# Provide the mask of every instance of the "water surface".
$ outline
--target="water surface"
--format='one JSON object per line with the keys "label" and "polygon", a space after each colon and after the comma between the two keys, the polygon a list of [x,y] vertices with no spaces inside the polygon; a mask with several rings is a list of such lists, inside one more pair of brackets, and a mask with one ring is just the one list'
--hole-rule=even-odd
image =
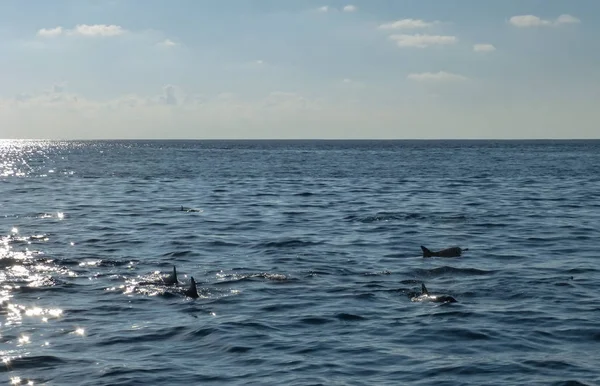
{"label": "water surface", "polygon": [[[247,384],[300,385],[483,385],[591,385],[600,384],[598,251],[600,247],[600,141],[1,141],[0,148],[0,353],[4,363],[0,379],[6,383],[45,385]],[[455,245],[470,248],[460,259],[421,258],[419,245],[437,249]],[[424,282],[432,293],[455,296],[457,303],[445,304],[410,302]],[[177,266],[181,288],[161,285],[159,279]],[[198,283],[199,299],[189,299],[181,294],[193,275]],[[180,211],[182,205],[197,212]]]}

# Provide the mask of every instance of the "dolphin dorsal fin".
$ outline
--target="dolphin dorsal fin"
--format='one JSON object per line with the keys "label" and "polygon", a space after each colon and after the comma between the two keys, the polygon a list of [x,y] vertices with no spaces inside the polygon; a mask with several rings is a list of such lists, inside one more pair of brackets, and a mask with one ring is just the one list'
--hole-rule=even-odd
{"label": "dolphin dorsal fin", "polygon": [[185,295],[189,297],[196,298],[198,298],[199,297],[196,286],[196,283],[193,277],[190,277],[190,287],[185,291]]}
{"label": "dolphin dorsal fin", "polygon": [[423,257],[430,257],[434,254],[429,249],[424,246],[420,246],[420,249],[421,247],[423,253]]}
{"label": "dolphin dorsal fin", "polygon": [[177,267],[173,266],[173,270],[172,277],[174,283],[177,283],[178,279],[177,278],[176,268]]}
{"label": "dolphin dorsal fin", "polygon": [[422,283],[422,294],[428,295],[428,291],[424,283]]}

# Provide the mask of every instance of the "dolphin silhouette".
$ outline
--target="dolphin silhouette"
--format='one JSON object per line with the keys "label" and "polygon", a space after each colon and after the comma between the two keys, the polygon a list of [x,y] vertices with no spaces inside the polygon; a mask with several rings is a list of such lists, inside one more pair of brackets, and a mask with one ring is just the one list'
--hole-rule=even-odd
{"label": "dolphin silhouette", "polygon": [[184,291],[184,294],[189,297],[193,298],[197,298],[199,297],[196,286],[196,283],[193,277],[190,277],[190,285],[188,289]]}
{"label": "dolphin silhouette", "polygon": [[164,284],[167,285],[173,285],[178,284],[178,282],[176,268],[177,267],[173,266],[173,270],[171,274],[168,275],[162,279]]}
{"label": "dolphin silhouette", "polygon": [[191,212],[200,212],[203,210],[191,208],[186,208],[183,206],[181,206],[180,211]]}
{"label": "dolphin silhouette", "polygon": [[430,295],[424,283],[422,283],[422,287],[421,294],[417,296],[412,297],[410,301],[417,302],[425,302],[446,303],[453,303],[458,301],[454,297],[447,295]]}
{"label": "dolphin silhouette", "polygon": [[462,252],[468,250],[468,248],[462,249],[459,247],[452,247],[444,249],[437,251],[432,251],[425,247],[421,246],[422,251],[425,258],[432,257],[457,257],[461,256]]}

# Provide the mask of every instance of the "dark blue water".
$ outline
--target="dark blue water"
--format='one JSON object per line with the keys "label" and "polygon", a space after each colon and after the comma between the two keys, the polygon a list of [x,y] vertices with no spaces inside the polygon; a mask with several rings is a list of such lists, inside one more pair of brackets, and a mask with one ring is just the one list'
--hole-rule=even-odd
{"label": "dark blue water", "polygon": [[[456,141],[256,141],[78,142],[4,141],[0,143],[0,327],[1,382],[16,384],[53,385],[192,385],[208,384],[303,385],[490,385],[592,385],[600,383],[600,269],[600,141],[530,142]],[[470,249],[458,258],[421,258],[420,244],[436,249],[457,245]],[[431,293],[455,296],[457,303],[412,302],[411,297],[419,293],[423,282]],[[180,286],[161,285],[160,276],[169,273],[177,265]],[[182,295],[192,275],[198,283],[198,300]],[[182,205],[197,212],[180,211]]]}

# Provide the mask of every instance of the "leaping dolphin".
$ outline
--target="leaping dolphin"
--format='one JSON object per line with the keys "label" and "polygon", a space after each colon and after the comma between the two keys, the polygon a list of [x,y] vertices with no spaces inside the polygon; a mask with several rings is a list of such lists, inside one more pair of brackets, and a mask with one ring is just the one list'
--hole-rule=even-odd
{"label": "leaping dolphin", "polygon": [[459,247],[452,247],[448,248],[438,251],[432,251],[425,247],[421,246],[422,251],[425,258],[432,257],[457,257],[461,256],[462,252],[468,250],[468,248],[462,249]]}
{"label": "leaping dolphin", "polygon": [[443,303],[453,303],[458,301],[454,297],[447,295],[430,295],[424,283],[422,283],[422,292],[420,295],[412,297],[410,301],[417,302],[425,302],[430,301],[428,302]]}

